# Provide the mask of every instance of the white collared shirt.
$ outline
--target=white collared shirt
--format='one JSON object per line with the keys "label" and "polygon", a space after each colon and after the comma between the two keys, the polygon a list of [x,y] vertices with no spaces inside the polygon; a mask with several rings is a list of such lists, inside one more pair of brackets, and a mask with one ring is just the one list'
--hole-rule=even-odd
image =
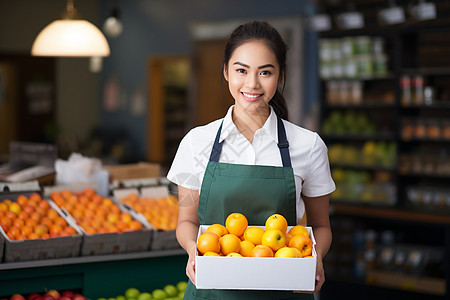
{"label": "white collared shirt", "polygon": [[[251,143],[240,133],[232,120],[232,111],[234,106],[231,106],[224,118],[212,122],[206,125],[193,128],[181,141],[171,167],[166,178],[176,184],[194,190],[200,190],[203,178],[217,132],[223,119],[222,131],[219,142],[224,141],[219,162],[238,164],[253,165],[282,166],[281,155],[278,146],[277,117],[271,106],[271,112],[263,127],[257,130]],[[289,145],[290,156],[295,179],[297,200],[297,222],[301,219],[304,213],[304,205],[301,194],[311,197],[316,197],[329,194],[335,190],[335,185],[331,176],[326,146],[317,133],[310,131],[287,121],[283,120]]]}

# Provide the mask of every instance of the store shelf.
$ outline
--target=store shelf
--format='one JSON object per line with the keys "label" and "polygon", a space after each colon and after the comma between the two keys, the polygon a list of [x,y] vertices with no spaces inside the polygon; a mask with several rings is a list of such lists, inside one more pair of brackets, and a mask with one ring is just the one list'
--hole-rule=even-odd
{"label": "store shelf", "polygon": [[415,275],[399,273],[387,271],[373,270],[367,271],[366,279],[366,283],[371,285],[383,287],[393,288],[402,290],[418,292],[428,294],[441,296],[446,294],[446,283],[445,279],[441,278],[436,278],[416,276]]}
{"label": "store shelf", "polygon": [[100,255],[85,257],[0,264],[0,297],[4,298],[16,293],[25,294],[37,292],[42,293],[49,289],[66,290],[75,290],[80,292],[88,298],[95,299],[102,297],[108,298],[123,294],[127,288],[134,287],[142,291],[150,291],[170,283],[175,284],[179,281],[186,281],[185,268],[187,256],[182,249],[175,250],[153,251],[135,253],[106,255]]}
{"label": "store shelf", "polygon": [[331,203],[330,206],[331,215],[338,214],[365,217],[384,219],[399,220],[411,222],[422,222],[434,224],[446,225],[450,225],[450,215],[446,214],[441,215],[422,212],[410,211],[403,209],[380,207],[376,207],[367,205],[357,204]]}
{"label": "store shelf", "polygon": [[88,256],[75,257],[45,260],[40,260],[28,261],[9,263],[0,263],[0,270],[22,269],[27,268],[35,268],[42,267],[59,266],[76,264],[93,263],[113,261],[148,258],[153,258],[167,256],[184,255],[187,253],[182,249],[174,249],[172,250],[139,252],[118,254]]}

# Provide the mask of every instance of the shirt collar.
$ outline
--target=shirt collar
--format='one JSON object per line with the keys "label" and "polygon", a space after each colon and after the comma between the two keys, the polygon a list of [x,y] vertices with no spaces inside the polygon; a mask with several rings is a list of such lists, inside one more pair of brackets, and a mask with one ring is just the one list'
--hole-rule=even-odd
{"label": "shirt collar", "polygon": [[[278,143],[277,119],[277,117],[271,105],[269,105],[270,110],[270,114],[268,118],[263,126],[260,130],[264,131],[266,133],[277,143]],[[233,104],[228,110],[226,115],[223,120],[222,129],[219,142],[221,142],[228,137],[231,133],[238,133],[238,130],[232,120],[232,113],[234,106]]]}

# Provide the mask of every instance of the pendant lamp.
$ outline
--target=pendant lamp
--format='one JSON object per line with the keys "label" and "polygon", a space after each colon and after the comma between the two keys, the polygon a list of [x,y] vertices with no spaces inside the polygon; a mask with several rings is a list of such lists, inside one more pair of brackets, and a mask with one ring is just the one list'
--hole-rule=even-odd
{"label": "pendant lamp", "polygon": [[73,0],[67,0],[66,11],[62,14],[61,19],[55,20],[44,28],[37,36],[32,46],[31,54],[34,56],[54,56],[77,57],[100,57],[109,56],[110,52],[108,42],[100,30],[93,24],[81,18],[73,4]]}

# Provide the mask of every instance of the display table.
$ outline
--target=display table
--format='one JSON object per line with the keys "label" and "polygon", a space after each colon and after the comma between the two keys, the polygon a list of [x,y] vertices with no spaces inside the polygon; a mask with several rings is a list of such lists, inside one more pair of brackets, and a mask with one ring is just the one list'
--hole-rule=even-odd
{"label": "display table", "polygon": [[125,290],[130,287],[134,287],[142,291],[151,291],[157,288],[161,288],[168,284],[175,284],[180,281],[187,280],[185,269],[187,258],[185,251],[180,249],[153,251],[106,255],[87,256],[70,258],[7,263],[0,264],[0,297],[19,293],[24,295],[35,292],[40,293],[50,289],[78,291],[90,299],[114,297],[124,294]]}

